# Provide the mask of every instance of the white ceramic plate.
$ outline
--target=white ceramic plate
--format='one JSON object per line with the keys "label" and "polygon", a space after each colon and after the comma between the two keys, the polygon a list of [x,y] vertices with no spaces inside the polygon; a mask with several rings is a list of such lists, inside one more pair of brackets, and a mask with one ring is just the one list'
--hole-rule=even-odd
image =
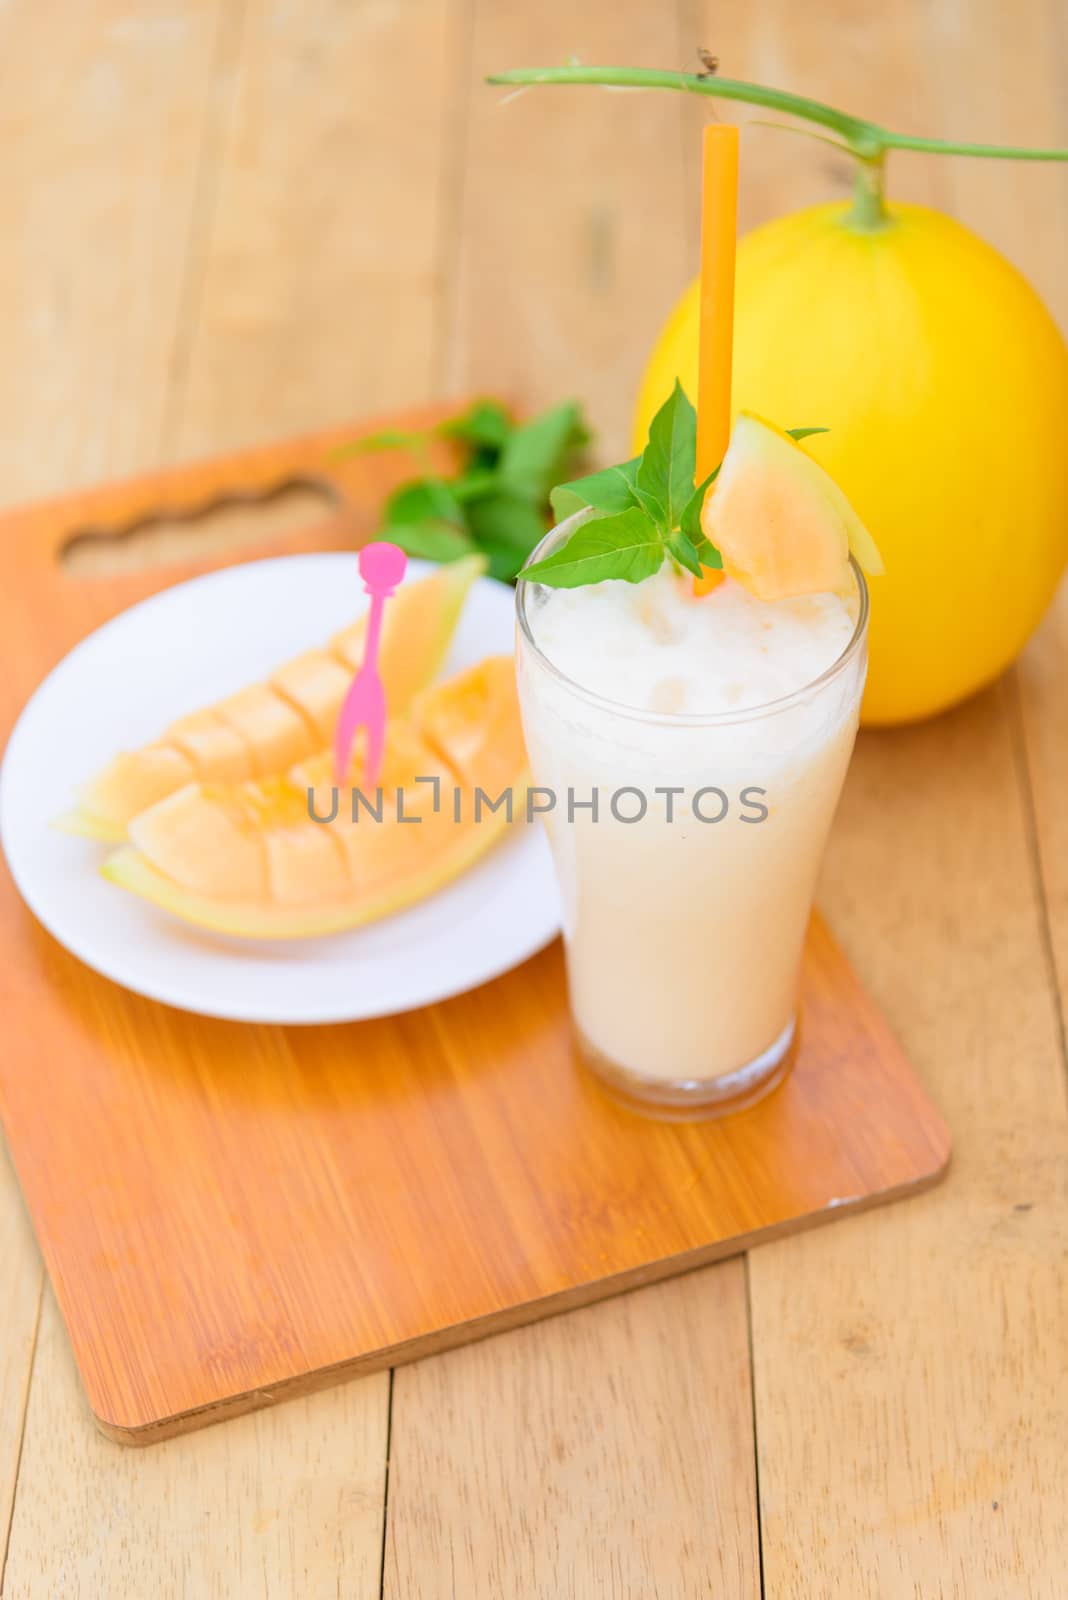
{"label": "white ceramic plate", "polygon": [[[318,554],[249,563],[172,587],[115,618],[77,646],[44,681],[25,709],[10,741],[0,775],[0,836],[16,884],[33,913],[57,940],[94,970],[139,994],[191,1011],[240,1021],[297,1024],[351,1021],[413,1009],[479,985],[525,960],[549,942],[559,929],[559,903],[542,828],[518,823],[507,838],[451,886],[410,909],[351,933],[300,941],[262,942],[201,933],[102,879],[97,869],[109,847],[55,831],[50,819],[73,804],[74,790],[117,752],[150,741],[169,721],[269,673],[280,661],[317,645],[352,620],[365,603],[353,555]],[[506,586],[484,579],[476,583],[468,597],[445,673],[514,648],[513,595]],[[412,578],[430,568],[412,561]]]}

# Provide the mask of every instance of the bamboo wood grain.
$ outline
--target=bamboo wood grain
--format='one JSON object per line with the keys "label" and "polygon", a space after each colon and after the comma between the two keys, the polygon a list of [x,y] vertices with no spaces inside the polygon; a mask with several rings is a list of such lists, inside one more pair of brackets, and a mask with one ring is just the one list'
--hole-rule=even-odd
{"label": "bamboo wood grain", "polygon": [[[862,738],[832,844],[823,903],[943,1104],[957,1136],[952,1182],[914,1207],[753,1252],[750,1267],[765,1591],[770,1600],[804,1594],[879,1600],[939,1595],[981,1600],[1055,1600],[1063,1594],[1068,1552],[1060,1489],[1068,1424],[1062,1347],[1068,1300],[1062,1194],[1068,1136],[1060,1042],[1045,957],[1041,896],[1035,876],[1027,790],[1011,682],[926,728]],[[981,127],[989,138],[1065,141],[1052,118],[1058,49],[1051,8],[1027,3],[1007,34],[992,5],[957,12],[901,5],[875,20],[866,6],[826,6],[819,31],[793,28],[786,6],[764,10],[734,66],[742,76],[767,76],[935,134]],[[1063,290],[1064,176],[1045,186],[1019,167],[894,159],[891,192],[951,209],[1020,264],[1047,293]],[[1054,624],[1021,668],[1025,684],[1041,678],[1029,725],[1041,771],[1044,860],[1054,885],[1063,881],[1064,710]],[[802,139],[784,162],[801,163],[824,190],[826,153]],[[798,203],[781,177],[769,199],[777,208]],[[773,37],[788,49],[762,53]]]}

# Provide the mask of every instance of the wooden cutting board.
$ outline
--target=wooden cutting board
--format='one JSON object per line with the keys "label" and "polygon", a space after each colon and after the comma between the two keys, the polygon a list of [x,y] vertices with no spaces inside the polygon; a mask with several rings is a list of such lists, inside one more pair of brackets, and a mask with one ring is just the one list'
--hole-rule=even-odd
{"label": "wooden cutting board", "polygon": [[[816,920],[808,944],[802,1036],[795,1069],[759,1106],[716,1123],[650,1121],[612,1102],[572,1059],[560,947],[475,992],[414,1014],[355,1025],[290,1030],[203,1020],[131,995],[80,965],[42,930],[17,898],[5,866],[0,887],[0,1113],[95,1419],[120,1442],[146,1443],[373,1368],[399,1363],[697,1266],[779,1235],[927,1186],[948,1163],[948,1134],[903,1054],[824,926]],[[122,609],[176,580],[266,554],[352,547],[373,530],[380,499],[412,466],[396,453],[333,460],[336,444],[362,430],[349,428],[50,502],[0,517],[0,728],[5,739],[33,687],[79,638]],[[224,554],[200,532],[204,507],[265,501],[268,520],[316,495],[333,503],[329,516]],[[440,411],[388,419],[393,426],[423,426]],[[171,528],[143,531],[162,509]],[[136,565],[148,545],[161,565]]]}

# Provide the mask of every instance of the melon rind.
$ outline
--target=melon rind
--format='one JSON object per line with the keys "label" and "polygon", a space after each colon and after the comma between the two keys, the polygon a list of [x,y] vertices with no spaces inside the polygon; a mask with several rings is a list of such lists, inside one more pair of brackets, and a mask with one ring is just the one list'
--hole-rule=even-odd
{"label": "melon rind", "polygon": [[126,837],[126,830],[93,815],[85,810],[75,809],[61,814],[51,820],[51,827],[62,833],[91,840],[96,842],[114,845],[121,844]]}
{"label": "melon rind", "polygon": [[[489,815],[460,835],[456,849],[435,861],[427,870],[361,901],[350,900],[329,905],[273,907],[257,902],[221,901],[187,892],[157,870],[131,846],[121,847],[101,867],[102,876],[186,922],[217,933],[262,940],[293,939],[328,935],[352,930],[399,911],[435,893],[466,871],[499,840],[509,826],[503,815]],[[515,785],[515,805],[520,811],[525,804],[527,778]]]}

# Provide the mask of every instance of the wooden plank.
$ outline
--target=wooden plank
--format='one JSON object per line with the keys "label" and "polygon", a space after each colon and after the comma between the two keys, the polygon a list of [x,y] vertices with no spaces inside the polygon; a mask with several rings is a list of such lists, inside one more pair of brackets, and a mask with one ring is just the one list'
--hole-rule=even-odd
{"label": "wooden plank", "polygon": [[[746,1413],[747,1325],[742,1270],[734,1262],[670,1285],[397,1373],[386,1577],[388,1595],[632,1595],[650,1586],[678,1596],[710,1592],[748,1597],[756,1593],[754,1449]],[[535,408],[577,393],[588,405],[602,459],[619,459],[629,448],[630,414],[643,355],[674,298],[696,266],[696,174],[687,171],[684,132],[693,122],[680,100],[557,90],[516,96],[481,87],[482,76],[497,68],[578,57],[655,65],[679,58],[683,45],[674,18],[657,9],[551,2],[534,8],[481,3],[476,8],[462,206],[455,235],[445,376],[452,388],[499,387]]]}
{"label": "wooden plank", "polygon": [[586,1597],[610,1600],[655,1593],[673,1597],[715,1595],[718,1600],[753,1600],[761,1591],[751,1475],[752,1445],[748,1355],[737,1330],[745,1325],[745,1263],[734,1261],[615,1301],[397,1371],[395,1379],[384,1595],[390,1600],[419,1595],[419,1600]]}
{"label": "wooden plank", "polygon": [[[1037,841],[1052,960],[1059,992],[1062,1032],[1068,1018],[1068,807],[1068,738],[1066,732],[1065,686],[1068,682],[1068,581],[1066,577],[1034,642],[1023,657],[1016,671],[1025,752],[1037,829]],[[1068,337],[1068,168],[1024,173],[1008,168],[996,170],[989,203],[982,216],[984,233],[1022,267],[1043,294],[1063,333]],[[1068,113],[1059,76],[1052,70],[1045,75],[1045,90],[1036,112],[1029,97],[1027,114],[1013,109],[1022,78],[1017,63],[1020,36],[1014,28],[1013,75],[1006,84],[997,83],[1003,126],[1038,127],[1046,138],[1068,146]],[[1033,54],[1050,47],[1056,62],[1064,62],[1067,27],[1062,11],[1052,4],[1045,8],[1049,31],[1039,30],[1039,6],[1025,7]],[[987,68],[981,82],[999,78]],[[1018,199],[1014,178],[1025,183]]]}
{"label": "wooden plank", "polygon": [[[220,6],[207,2],[180,13],[163,1],[104,0],[74,9],[55,0],[31,0],[2,8],[0,42],[7,67],[0,119],[7,244],[0,256],[0,298],[18,313],[4,317],[0,334],[0,479],[5,502],[143,463],[155,453],[179,297],[182,253],[194,199],[201,123],[201,95],[217,46]],[[0,1301],[6,1310],[0,1344],[0,1541],[8,1531],[24,1422],[42,1283],[40,1262],[6,1155],[0,1163]]]}
{"label": "wooden plank", "polygon": [[220,143],[204,243],[194,267],[187,326],[170,400],[166,452],[186,458],[425,400],[436,386],[443,229],[456,182],[457,74],[464,10],[463,0],[388,0],[356,7],[325,0],[257,0],[250,8],[234,92],[220,121]]}
{"label": "wooden plank", "polygon": [[6,1558],[6,1545],[13,1509],[43,1287],[43,1272],[6,1147],[0,1140],[0,1294],[5,1311],[0,1342],[0,1587]]}
{"label": "wooden plank", "polygon": [[146,1452],[125,1452],[92,1429],[55,1301],[47,1293],[38,1356],[46,1380],[33,1384],[5,1591],[10,1600],[39,1600],[43,1596],[196,1596],[198,1600],[230,1600],[275,1595],[321,1600],[341,1594],[367,1600],[379,1593],[388,1376],[242,1418],[197,1437],[171,1441]]}
{"label": "wooden plank", "polygon": [[462,222],[456,245],[456,276],[451,286],[446,381],[455,389],[497,388],[514,394],[530,407],[545,406],[573,393],[583,398],[598,431],[598,454],[613,461],[628,453],[631,415],[641,365],[663,315],[696,267],[696,240],[688,220],[698,201],[684,164],[685,108],[680,98],[557,88],[512,93],[481,85],[484,74],[511,66],[552,63],[573,54],[584,60],[658,65],[677,58],[682,47],[674,18],[662,8],[590,4],[579,8],[560,0],[533,7],[482,2],[477,13],[470,77],[473,95],[465,153]]}
{"label": "wooden plank", "polygon": [[226,31],[226,7],[212,0],[177,7],[168,0],[103,0],[73,8],[59,0],[22,0],[0,12],[6,69],[0,110],[7,244],[0,258],[0,298],[19,313],[4,318],[0,379],[0,480],[4,504],[152,463],[156,459],[182,287],[184,253],[197,198],[206,87]]}
{"label": "wooden plank", "polygon": [[953,1593],[992,1597],[1057,1595],[1066,1557],[1059,1477],[1066,1426],[1062,1331],[1067,1308],[1063,1228],[1054,1199],[1068,1141],[1056,1032],[1005,694],[1000,688],[958,712],[911,731],[862,737],[831,855],[823,902],[946,1111],[955,1139],[954,1168],[941,1190],[891,1214],[857,1220],[816,1239],[774,1245],[751,1256],[756,1405],[767,1595],[785,1598],[803,1581],[820,1593],[871,1596]]}
{"label": "wooden plank", "polygon": [[1064,806],[1068,787],[1068,740],[1066,736],[1065,686],[1068,682],[1068,582],[1063,582],[1040,631],[1016,669],[1022,732],[1022,749],[1025,756],[1037,829],[1037,840],[1052,971],[1059,995],[1062,1032],[1068,1018],[1068,809]]}
{"label": "wooden plank", "polygon": [[[3,113],[35,129],[17,150],[24,209],[35,221],[20,253],[6,252],[0,282],[14,304],[36,295],[0,378],[5,443],[18,450],[21,476],[4,479],[22,497],[172,456],[417,398],[432,389],[439,209],[450,189],[448,134],[458,110],[444,65],[462,7],[447,0],[343,9],[333,5],[133,5],[97,0],[73,17],[54,3],[23,8],[7,54],[42,62],[8,89]],[[216,1445],[164,1446],[148,1470],[93,1433],[53,1307],[37,1363],[24,1452],[31,1483],[13,1530],[5,1593],[187,1592],[229,1594],[377,1592],[387,1383],[385,1376],[218,1431]],[[398,110],[396,78],[413,51],[419,57],[419,87]],[[21,1302],[4,1252],[12,1351],[28,1336],[14,1325]],[[204,1540],[201,1514],[188,1519],[187,1482],[195,1482],[204,1519],[225,1504]],[[188,1582],[172,1583],[171,1542],[183,1550]],[[6,141],[5,185],[11,215],[13,143]],[[25,371],[46,373],[28,409]],[[0,1389],[0,1422],[22,1411]],[[105,1526],[109,1563],[93,1554]],[[6,1426],[0,1448],[13,1465]]]}
{"label": "wooden plank", "polygon": [[[1026,788],[1020,780],[1012,682],[926,727],[862,738],[832,846],[822,903],[933,1088],[955,1135],[954,1167],[946,1186],[912,1206],[755,1252],[750,1261],[765,1581],[769,1600],[803,1591],[863,1598],[948,1594],[1014,1600],[1060,1596],[1068,1554],[1060,1492],[1067,1421],[1061,1332],[1068,1309],[1063,1230],[1055,1200],[1068,1143],[1056,1010],[1048,978]],[[1042,5],[1027,4],[1006,34],[998,7],[898,9],[877,21],[859,4],[834,7],[843,49],[817,59],[813,35],[797,32],[774,80],[833,100],[844,93],[837,74],[851,78],[844,104],[909,129],[1028,143],[1058,140],[1050,112],[1058,51]],[[1048,210],[1065,177],[1040,170],[894,157],[892,192],[924,181],[932,201],[953,210],[1049,286],[1057,275],[1051,244],[1064,216]],[[1053,672],[1047,672],[1046,738],[1063,750],[1063,700],[1053,711]],[[766,41],[775,23],[762,12]]]}

